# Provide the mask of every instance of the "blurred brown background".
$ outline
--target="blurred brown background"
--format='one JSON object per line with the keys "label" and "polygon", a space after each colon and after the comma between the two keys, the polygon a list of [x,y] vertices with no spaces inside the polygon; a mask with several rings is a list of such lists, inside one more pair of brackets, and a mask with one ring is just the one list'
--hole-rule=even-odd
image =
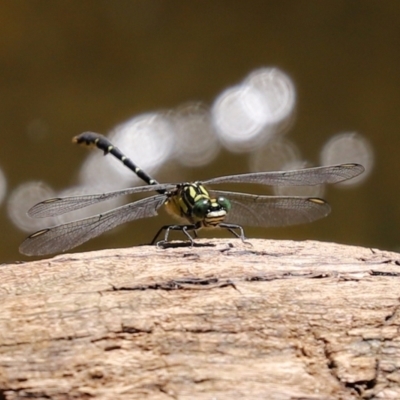
{"label": "blurred brown background", "polygon": [[[239,82],[254,69],[265,66],[280,68],[292,78],[297,90],[296,122],[287,136],[299,146],[305,159],[318,164],[320,147],[334,134],[343,131],[357,131],[371,143],[375,156],[374,170],[361,186],[347,190],[330,187],[325,196],[334,209],[330,217],[309,225],[280,229],[246,229],[247,236],[322,240],[399,250],[398,228],[400,221],[398,164],[400,115],[400,1],[317,0],[275,1],[256,0],[242,1],[85,0],[75,1],[13,0],[0,2],[0,124],[1,128],[0,167],[7,181],[7,191],[0,205],[0,263],[27,258],[18,254],[18,246],[27,234],[15,227],[7,214],[8,197],[17,186],[29,180],[43,181],[58,190],[74,182],[86,151],[71,144],[71,137],[86,130],[106,133],[117,124],[135,115],[155,110],[174,108],[188,101],[199,100],[211,104],[224,89]],[[155,176],[164,182],[207,178],[217,175],[248,171],[247,156],[222,151],[216,160],[206,167],[184,171],[176,166]],[[128,246],[149,241],[159,226],[170,221],[164,216],[126,225],[114,234],[102,236],[77,249],[82,250]]]}

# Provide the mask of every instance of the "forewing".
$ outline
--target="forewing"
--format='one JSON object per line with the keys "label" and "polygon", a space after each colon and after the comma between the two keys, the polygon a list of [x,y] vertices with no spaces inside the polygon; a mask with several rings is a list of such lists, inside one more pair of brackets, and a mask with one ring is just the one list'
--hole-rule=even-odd
{"label": "forewing", "polygon": [[263,196],[241,193],[209,190],[211,197],[215,197],[223,196],[231,202],[231,209],[223,222],[246,226],[274,227],[300,224],[311,222],[324,217],[329,214],[331,209],[327,202],[318,198],[297,197],[291,196]]}
{"label": "forewing", "polygon": [[288,171],[276,171],[253,173],[219,177],[202,182],[208,184],[235,183],[251,183],[276,186],[300,186],[317,185],[325,183],[338,183],[355,177],[359,175],[364,171],[364,167],[359,164],[343,164],[337,165],[319,167]]}
{"label": "forewing", "polygon": [[67,223],[39,231],[29,236],[21,245],[19,249],[22,254],[29,255],[44,255],[66,251],[79,245],[123,223],[138,219],[157,215],[157,209],[166,201],[166,196],[162,194],[146,198],[91,217]]}
{"label": "forewing", "polygon": [[172,184],[160,184],[158,185],[149,185],[125,189],[117,191],[100,194],[93,194],[87,195],[48,199],[37,204],[28,211],[28,215],[35,218],[48,217],[60,215],[76,210],[121,196],[138,193],[161,190],[167,190],[176,186]]}

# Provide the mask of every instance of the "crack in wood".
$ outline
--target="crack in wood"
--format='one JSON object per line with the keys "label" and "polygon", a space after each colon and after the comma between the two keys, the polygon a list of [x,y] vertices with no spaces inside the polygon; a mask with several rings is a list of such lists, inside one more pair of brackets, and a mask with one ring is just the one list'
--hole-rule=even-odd
{"label": "crack in wood", "polygon": [[386,316],[385,319],[386,324],[396,316],[394,315],[396,315],[400,308],[400,304],[398,305],[396,305],[393,309],[392,313]]}
{"label": "crack in wood", "polygon": [[[118,286],[112,285],[112,291],[131,291],[162,290],[169,291],[176,290],[192,290],[207,289],[224,288],[230,286],[237,290],[235,283],[242,281],[247,282],[266,282],[275,280],[300,278],[313,279],[326,279],[339,275],[333,272],[304,273],[300,273],[296,271],[289,271],[281,274],[269,274],[246,276],[234,280],[228,279],[222,279],[215,277],[203,278],[193,277],[172,279],[168,281],[149,284],[145,284],[129,286]],[[399,277],[400,273],[371,270],[370,276],[378,276]],[[355,271],[356,276],[352,276],[352,272],[350,271],[345,275],[341,275],[339,280],[350,281],[358,281],[361,279]]]}
{"label": "crack in wood", "polygon": [[396,277],[400,277],[400,272],[390,272],[374,270],[371,270],[370,273],[371,276],[379,276]]}
{"label": "crack in wood", "polygon": [[163,290],[167,291],[178,290],[200,290],[205,289],[209,290],[217,288],[224,288],[230,286],[237,290],[234,282],[229,279],[221,279],[212,277],[214,278],[184,278],[169,280],[169,281],[151,284],[146,284],[130,286],[123,286],[119,287],[112,285],[112,291],[133,291],[156,290]]}
{"label": "crack in wood", "polygon": [[350,382],[345,382],[345,387],[348,388],[353,389],[360,397],[361,395],[363,399],[367,399],[364,395],[367,390],[371,390],[375,387],[377,382],[375,378],[371,380],[364,381]]}
{"label": "crack in wood", "polygon": [[333,277],[333,273],[305,273],[293,272],[289,271],[281,274],[271,274],[255,275],[243,278],[242,281],[254,282],[261,281],[259,282],[270,281],[287,279],[296,278],[320,279]]}

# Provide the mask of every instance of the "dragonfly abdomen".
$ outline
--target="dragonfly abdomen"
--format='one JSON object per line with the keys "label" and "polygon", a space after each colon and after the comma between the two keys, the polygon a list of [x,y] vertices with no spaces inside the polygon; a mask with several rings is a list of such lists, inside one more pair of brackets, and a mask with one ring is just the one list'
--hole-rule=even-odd
{"label": "dragonfly abdomen", "polygon": [[[141,179],[145,182],[150,185],[155,185],[159,183],[147,174],[130,159],[126,156],[104,136],[97,134],[93,132],[85,132],[73,138],[73,142],[77,144],[86,145],[92,147],[96,147],[103,151],[104,155],[111,154],[118,159],[127,167],[137,175]],[[158,191],[161,193],[163,191]]]}

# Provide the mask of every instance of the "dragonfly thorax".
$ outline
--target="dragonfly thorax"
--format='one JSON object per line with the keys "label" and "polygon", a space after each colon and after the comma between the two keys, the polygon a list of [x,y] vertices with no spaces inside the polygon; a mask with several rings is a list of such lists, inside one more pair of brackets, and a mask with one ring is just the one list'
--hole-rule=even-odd
{"label": "dragonfly thorax", "polygon": [[199,182],[195,182],[193,183],[187,183],[179,185],[176,190],[172,193],[166,203],[167,209],[174,214],[182,217],[194,224],[197,224],[203,227],[215,227],[224,220],[231,207],[229,200],[223,197],[211,198],[209,193],[203,185]]}

